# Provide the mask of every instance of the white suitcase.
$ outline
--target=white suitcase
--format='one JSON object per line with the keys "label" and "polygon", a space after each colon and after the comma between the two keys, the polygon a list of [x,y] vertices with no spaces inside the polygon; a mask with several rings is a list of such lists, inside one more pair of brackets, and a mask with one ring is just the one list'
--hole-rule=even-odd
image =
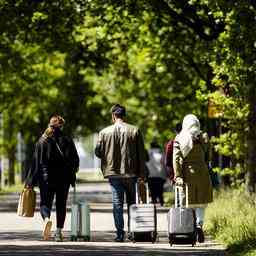
{"label": "white suitcase", "polygon": [[129,209],[129,237],[131,241],[136,242],[150,242],[154,243],[156,241],[157,235],[157,225],[156,208],[154,204],[149,204],[149,194],[147,184],[146,187],[146,203],[140,203],[139,197],[138,194],[138,186],[136,186],[136,204],[131,205]]}
{"label": "white suitcase", "polygon": [[86,202],[77,202],[76,199],[76,190],[74,186],[74,193],[73,202],[71,208],[71,241],[76,241],[79,239],[81,239],[85,241],[90,241],[90,211],[89,204]]}
{"label": "white suitcase", "polygon": [[177,186],[175,186],[175,207],[171,208],[168,213],[168,231],[169,241],[170,245],[175,244],[192,244],[193,247],[196,243],[196,221],[195,210],[191,208],[188,208],[188,186],[186,185],[185,187],[186,193],[185,197],[186,201],[186,206],[184,207],[182,201],[183,203],[183,198],[182,198],[178,195],[182,194],[177,190],[181,189]]}

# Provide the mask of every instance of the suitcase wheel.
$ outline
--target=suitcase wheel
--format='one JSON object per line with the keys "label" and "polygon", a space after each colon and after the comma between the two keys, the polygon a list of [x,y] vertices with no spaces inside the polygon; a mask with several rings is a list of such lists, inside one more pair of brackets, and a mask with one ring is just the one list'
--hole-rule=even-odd
{"label": "suitcase wheel", "polygon": [[194,234],[192,237],[192,246],[193,248],[196,244],[197,240],[197,234]]}
{"label": "suitcase wheel", "polygon": [[84,236],[83,239],[83,241],[87,242],[90,241],[90,237],[88,236]]}
{"label": "suitcase wheel", "polygon": [[71,241],[77,241],[77,236],[71,236]]}
{"label": "suitcase wheel", "polygon": [[153,231],[151,234],[151,242],[154,243],[156,242],[157,238],[157,233]]}
{"label": "suitcase wheel", "polygon": [[136,243],[135,236],[133,232],[130,232],[128,236],[128,239],[134,243]]}

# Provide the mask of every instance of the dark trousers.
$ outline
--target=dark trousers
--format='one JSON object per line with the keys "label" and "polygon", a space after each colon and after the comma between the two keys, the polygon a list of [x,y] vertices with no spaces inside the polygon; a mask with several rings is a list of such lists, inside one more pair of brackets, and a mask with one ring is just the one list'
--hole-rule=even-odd
{"label": "dark trousers", "polygon": [[152,177],[148,178],[148,183],[151,196],[152,200],[152,203],[157,203],[158,199],[160,204],[161,205],[163,206],[164,202],[163,195],[163,188],[165,181],[164,179],[156,177]]}
{"label": "dark trousers", "polygon": [[55,194],[56,196],[56,212],[57,228],[63,228],[66,216],[66,208],[67,200],[70,184],[63,184],[56,186],[46,184],[42,182],[39,186],[40,190],[40,199],[41,197],[40,206],[40,212],[43,219],[47,218],[46,217],[50,218],[53,202]]}

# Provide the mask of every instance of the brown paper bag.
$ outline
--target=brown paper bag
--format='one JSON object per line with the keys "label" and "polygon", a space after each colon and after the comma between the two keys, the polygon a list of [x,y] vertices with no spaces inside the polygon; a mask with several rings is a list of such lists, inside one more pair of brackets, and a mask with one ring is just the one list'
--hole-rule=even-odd
{"label": "brown paper bag", "polygon": [[20,195],[17,212],[18,215],[24,217],[33,217],[34,215],[35,208],[36,204],[36,192],[32,189],[34,188],[24,188],[21,194]]}

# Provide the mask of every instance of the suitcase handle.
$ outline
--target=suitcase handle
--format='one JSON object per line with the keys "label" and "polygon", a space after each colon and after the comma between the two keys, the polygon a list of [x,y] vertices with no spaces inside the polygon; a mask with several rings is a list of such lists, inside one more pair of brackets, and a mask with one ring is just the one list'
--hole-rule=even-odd
{"label": "suitcase handle", "polygon": [[[183,207],[183,201],[184,195],[185,197],[185,201],[186,203],[185,207],[188,208],[188,185],[185,183],[184,186],[180,186],[175,185],[175,205],[176,209],[178,207]],[[185,185],[185,195],[184,194],[184,187]],[[178,204],[179,201],[179,206]]]}
{"label": "suitcase handle", "polygon": [[[135,189],[136,204],[140,204],[141,202],[139,199],[139,182],[136,182]],[[146,203],[149,203],[149,192],[148,183],[144,182],[143,184],[145,185],[146,191]]]}
{"label": "suitcase handle", "polygon": [[77,203],[76,202],[76,184],[74,184],[73,191],[73,198],[72,201],[73,199],[73,204]]}

